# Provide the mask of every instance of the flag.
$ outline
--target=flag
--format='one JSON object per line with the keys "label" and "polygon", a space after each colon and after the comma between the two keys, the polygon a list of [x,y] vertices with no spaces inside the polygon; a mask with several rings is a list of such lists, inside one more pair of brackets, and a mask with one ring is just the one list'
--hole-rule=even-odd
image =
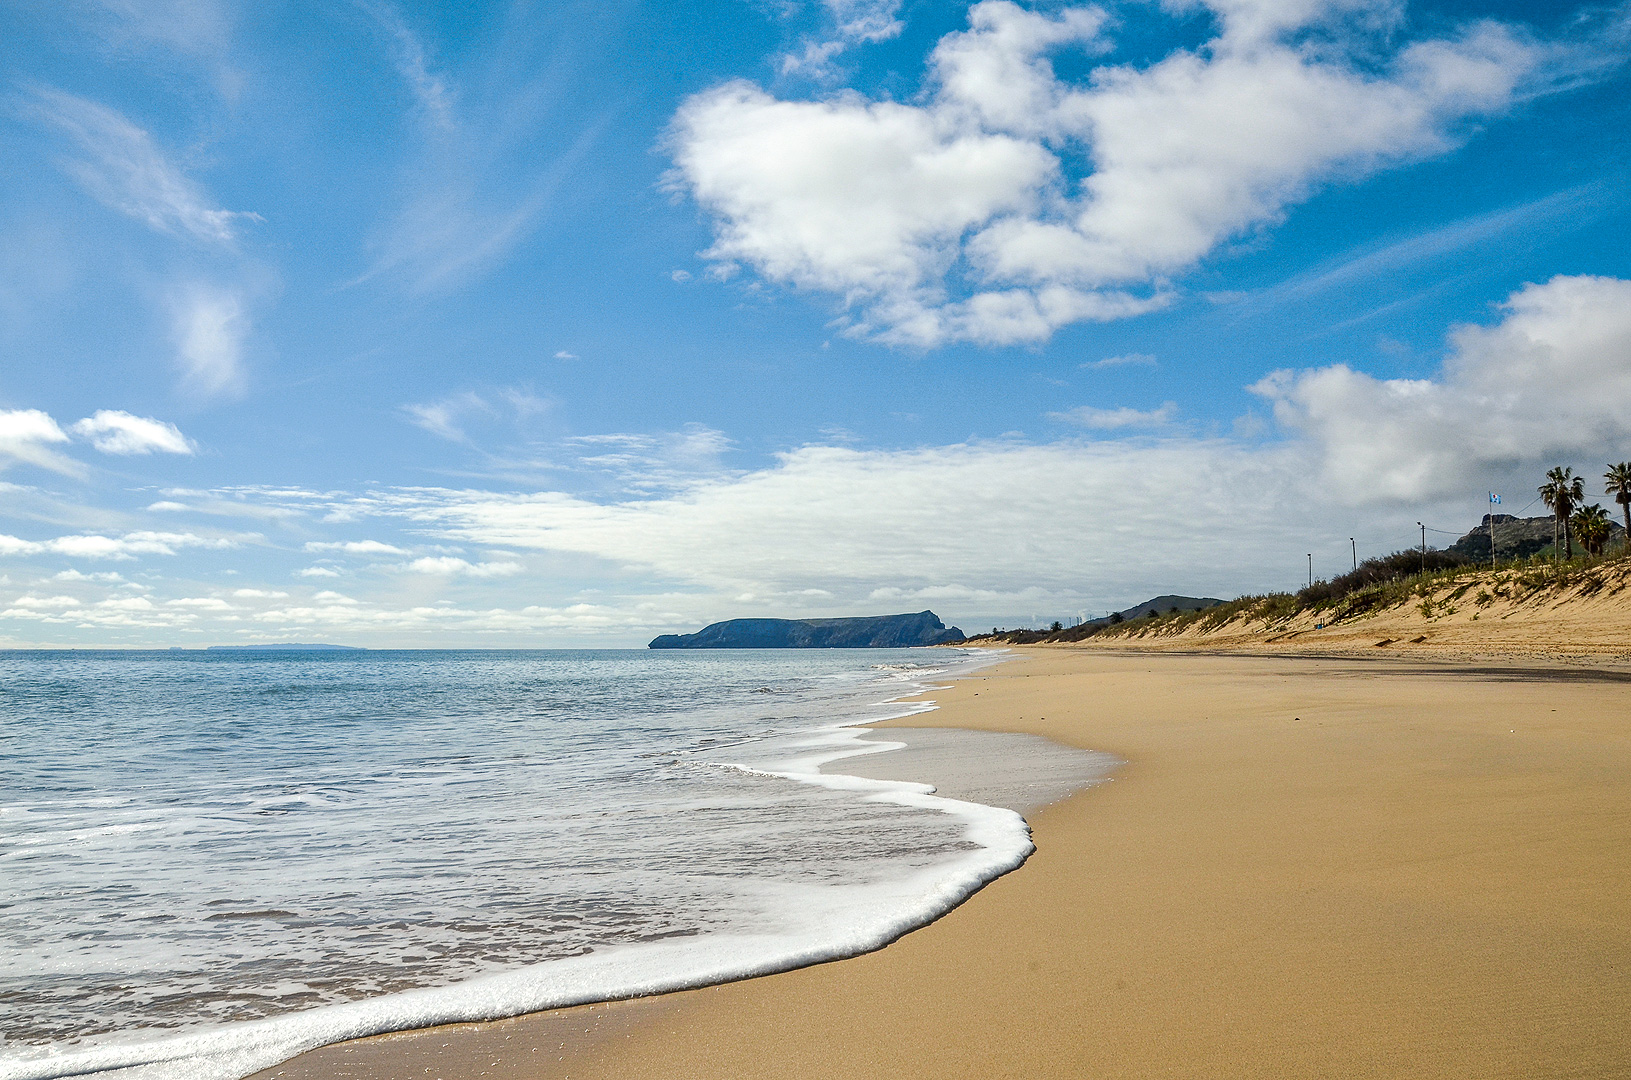
{"label": "flag", "polygon": [[1489,500],[1492,505],[1497,505],[1501,503],[1501,496],[1490,491]]}

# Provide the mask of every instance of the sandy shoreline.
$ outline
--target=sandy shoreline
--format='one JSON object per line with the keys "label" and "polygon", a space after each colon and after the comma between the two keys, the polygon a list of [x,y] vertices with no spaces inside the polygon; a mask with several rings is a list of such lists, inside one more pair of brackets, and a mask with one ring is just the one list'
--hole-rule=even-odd
{"label": "sandy shoreline", "polygon": [[1073,1076],[1631,1076],[1631,719],[1631,682],[1582,673],[1322,659],[1138,654],[1042,649],[935,694],[943,709],[895,724],[1032,733],[1127,760],[1113,780],[1032,816],[1038,854],[942,919],[873,954],[769,977],[650,999],[366,1040],[323,1049],[260,1075],[266,1077],[438,1077]]}

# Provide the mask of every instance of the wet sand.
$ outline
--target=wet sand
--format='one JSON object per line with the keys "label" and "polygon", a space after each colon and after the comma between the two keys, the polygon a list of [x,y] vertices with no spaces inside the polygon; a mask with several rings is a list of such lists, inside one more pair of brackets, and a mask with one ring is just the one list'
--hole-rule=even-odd
{"label": "wet sand", "polygon": [[778,975],[650,999],[359,1041],[306,1054],[262,1077],[896,1077],[909,1074],[961,1077],[1631,1077],[1631,683],[1623,674],[1284,657],[1151,655],[1039,649],[934,695],[943,709],[896,725],[1031,733],[1126,760],[1111,780],[1032,815],[1038,853],[942,919],[873,954]]}

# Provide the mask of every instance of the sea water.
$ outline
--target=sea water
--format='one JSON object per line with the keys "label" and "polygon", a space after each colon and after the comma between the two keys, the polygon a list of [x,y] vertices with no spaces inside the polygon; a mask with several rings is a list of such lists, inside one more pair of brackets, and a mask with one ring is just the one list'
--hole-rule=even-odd
{"label": "sea water", "polygon": [[492,1017],[741,977],[872,949],[941,913],[1030,853],[1027,827],[1014,812],[932,796],[926,786],[819,774],[822,762],[873,749],[851,725],[931,707],[897,700],[995,657],[975,650],[733,651],[0,653],[0,1079],[87,1075],[232,1080],[317,1044],[414,1025]]}

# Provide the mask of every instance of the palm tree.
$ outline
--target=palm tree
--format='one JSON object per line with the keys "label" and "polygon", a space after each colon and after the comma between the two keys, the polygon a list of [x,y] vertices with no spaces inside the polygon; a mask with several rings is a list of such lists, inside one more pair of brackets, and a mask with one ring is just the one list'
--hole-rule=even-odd
{"label": "palm tree", "polygon": [[1572,541],[1569,536],[1568,521],[1575,507],[1584,500],[1583,478],[1576,477],[1568,467],[1555,467],[1547,472],[1547,482],[1538,489],[1539,494],[1554,515],[1554,558],[1556,554],[1557,531],[1560,525],[1568,557],[1572,560]]}
{"label": "palm tree", "polygon": [[1605,494],[1613,496],[1615,501],[1621,505],[1625,520],[1627,551],[1631,553],[1631,462],[1616,464],[1610,464],[1604,476],[1606,483]]}
{"label": "palm tree", "polygon": [[1577,510],[1571,520],[1574,531],[1579,537],[1589,553],[1593,555],[1601,554],[1610,533],[1610,522],[1608,511],[1599,505],[1593,505]]}

